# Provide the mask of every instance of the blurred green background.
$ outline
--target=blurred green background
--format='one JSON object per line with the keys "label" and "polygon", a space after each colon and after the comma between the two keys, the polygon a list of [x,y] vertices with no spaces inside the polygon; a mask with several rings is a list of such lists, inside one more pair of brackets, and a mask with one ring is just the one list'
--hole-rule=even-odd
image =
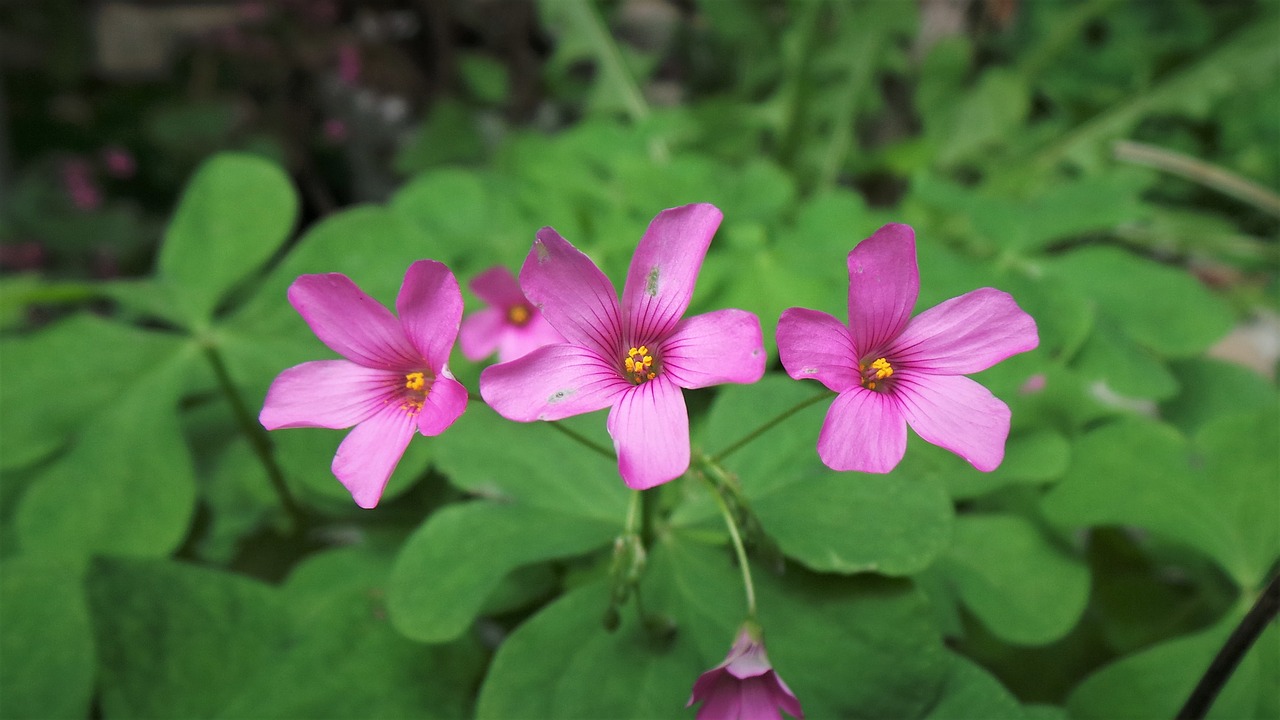
{"label": "blurred green background", "polygon": [[[689,392],[694,451],[713,455],[820,389],[781,374],[772,337],[780,312],[797,305],[844,315],[847,251],[885,222],[909,222],[918,232],[922,309],[983,285],[1008,290],[1038,322],[1041,346],[976,376],[1014,411],[1005,465],[986,475],[912,436],[905,462],[888,476],[831,473],[813,451],[825,403],[802,412],[727,459],[759,524],[751,541],[770,656],[811,717],[1170,717],[1277,569],[1280,552],[1280,284],[1280,3],[1275,0],[513,0],[0,3],[0,717],[692,717],[683,707],[696,674],[720,662],[742,617],[741,589],[706,485],[689,476],[649,493],[643,607],[674,632],[655,632],[630,601],[615,632],[603,630],[612,544],[624,524],[628,498],[613,465],[545,426],[504,423],[477,400],[444,436],[411,444],[377,510],[360,511],[328,470],[341,431],[262,431],[255,419],[270,380],[295,363],[330,356],[284,299],[298,273],[341,271],[388,305],[413,259],[438,258],[465,282],[495,263],[517,269],[539,227],[552,225],[619,282],[647,222],[665,206],[712,201],[726,214],[701,274],[691,313],[736,306],[760,315],[772,370],[759,385]],[[1280,635],[1273,624],[1230,681],[1209,716],[1280,718]],[[482,366],[455,355],[453,370],[474,393]],[[567,425],[608,446],[597,414]]]}

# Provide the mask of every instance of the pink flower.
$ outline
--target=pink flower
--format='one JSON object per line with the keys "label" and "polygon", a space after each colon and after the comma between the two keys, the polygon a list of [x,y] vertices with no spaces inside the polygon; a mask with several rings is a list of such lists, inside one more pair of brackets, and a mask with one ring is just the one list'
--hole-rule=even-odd
{"label": "pink flower", "polygon": [[687,706],[703,702],[697,713],[697,720],[781,719],[780,709],[797,718],[804,718],[800,704],[794,694],[769,663],[759,629],[748,621],[741,629],[728,655],[722,664],[702,674],[695,683]]}
{"label": "pink flower", "polygon": [[103,149],[100,155],[108,175],[115,178],[124,179],[132,177],[136,171],[136,162],[132,154],[126,149],[116,146],[112,146]]}
{"label": "pink flower", "polygon": [[338,48],[338,76],[342,83],[349,86],[357,85],[361,72],[361,57],[358,47],[352,43],[343,43]]}
{"label": "pink flower", "polygon": [[97,209],[102,203],[102,195],[93,178],[90,164],[82,158],[74,158],[64,162],[61,167],[61,177],[64,188],[75,207],[80,210],[87,211]]}
{"label": "pink flower", "polygon": [[850,282],[848,327],[827,313],[791,307],[782,314],[777,331],[780,358],[789,375],[796,379],[815,378],[838,395],[828,411],[817,442],[821,460],[832,469],[883,473],[892,470],[904,456],[908,424],[926,441],[950,450],[984,472],[1001,464],[1010,423],[1010,409],[981,385],[963,375],[983,370],[1010,356],[1038,347],[1036,323],[1004,292],[985,287],[949,300],[911,319],[919,288],[913,229],[906,225],[888,224],[853,249],[847,259]]}
{"label": "pink flower", "polygon": [[426,436],[440,435],[466,410],[467,391],[447,370],[447,361],[458,331],[463,304],[457,281],[447,267],[436,261],[420,260],[409,266],[395,304],[399,319],[358,288],[348,277],[335,273],[300,276],[289,288],[288,298],[322,343],[347,359],[310,361],[283,371],[270,385],[259,420],[268,430],[299,427],[345,428],[355,426],[338,448],[331,469],[361,507],[374,508],[415,430]]}
{"label": "pink flower", "polygon": [[515,421],[556,420],[609,407],[607,427],[617,451],[619,472],[628,486],[642,490],[677,478],[689,468],[690,452],[687,412],[681,388],[699,388],[727,382],[752,383],[762,377],[765,361],[759,320],[754,314],[730,308],[683,319],[703,258],[723,215],[712,205],[698,204],[665,210],[651,222],[633,257],[620,304],[614,286],[589,259],[549,227],[541,229],[519,275],[523,290],[567,342],[543,346],[520,359],[487,367],[479,380],[484,400],[504,417]]}
{"label": "pink flower", "polygon": [[469,287],[490,306],[466,317],[462,324],[459,340],[464,356],[473,361],[483,360],[497,350],[499,363],[514,360],[544,345],[566,342],[564,338],[525,297],[514,275],[507,268],[499,266],[489,269],[472,280]]}

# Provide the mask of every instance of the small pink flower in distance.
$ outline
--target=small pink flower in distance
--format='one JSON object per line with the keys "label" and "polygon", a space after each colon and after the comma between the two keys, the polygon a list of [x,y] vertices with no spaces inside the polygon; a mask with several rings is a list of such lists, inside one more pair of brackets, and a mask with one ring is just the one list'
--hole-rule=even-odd
{"label": "small pink flower in distance", "polygon": [[697,720],[780,720],[780,709],[801,720],[804,716],[798,699],[773,668],[768,660],[759,627],[748,621],[741,629],[725,661],[718,666],[702,674],[695,683],[687,707],[699,702],[703,703],[697,713]]}
{"label": "small pink flower in distance", "polygon": [[409,267],[395,303],[399,320],[341,273],[302,275],[289,287],[288,298],[319,339],[345,359],[310,361],[283,371],[270,385],[259,420],[268,430],[303,427],[344,428],[355,426],[339,446],[331,469],[361,507],[374,508],[415,430],[428,437],[441,434],[465,411],[468,391],[452,377],[446,365],[458,331],[463,303],[457,281],[447,267],[437,261],[419,260]]}
{"label": "small pink flower in distance", "polygon": [[361,74],[361,58],[359,49],[354,43],[344,43],[338,47],[338,76],[342,83],[349,86],[357,84]]}
{"label": "small pink flower in distance", "polygon": [[762,377],[765,361],[760,324],[755,314],[731,308],[684,318],[702,261],[723,216],[712,204],[695,204],[663,211],[650,223],[633,257],[620,303],[614,285],[587,256],[550,228],[541,229],[519,275],[524,293],[567,341],[542,347],[517,360],[489,366],[480,377],[480,390],[486,402],[500,414],[514,421],[557,420],[610,407],[607,426],[617,452],[619,473],[629,487],[642,490],[672,480],[689,469],[690,447],[687,410],[681,390],[727,383],[753,383]]}
{"label": "small pink flower in distance", "polygon": [[338,145],[347,139],[349,132],[347,124],[341,119],[331,118],[324,121],[322,128],[322,132],[325,139],[330,142]]}
{"label": "small pink flower in distance", "polygon": [[857,245],[847,256],[849,325],[828,314],[796,307],[783,312],[776,332],[780,358],[789,375],[796,379],[816,379],[838,394],[828,412],[818,439],[818,454],[827,466],[837,471],[890,472],[904,456],[908,425],[926,441],[956,453],[981,471],[993,471],[1002,461],[1010,423],[1010,409],[981,385],[963,375],[983,370],[1013,355],[1038,346],[1036,322],[1006,293],[987,287],[950,299],[911,319],[919,288],[914,232],[908,225],[888,224]]}
{"label": "small pink flower in distance", "polygon": [[465,317],[461,327],[459,342],[464,356],[473,361],[483,360],[497,350],[499,363],[515,360],[544,345],[566,342],[564,338],[525,297],[513,273],[505,267],[490,268],[473,279],[470,284],[472,291],[490,306]]}
{"label": "small pink flower in distance", "polygon": [[127,150],[118,146],[111,146],[101,150],[101,159],[108,175],[115,178],[124,179],[132,177],[136,171],[136,162],[132,154]]}
{"label": "small pink flower in distance", "polygon": [[103,200],[101,192],[94,180],[90,163],[82,158],[74,158],[63,162],[61,169],[61,177],[64,188],[73,205],[78,209],[85,211],[94,210],[101,206]]}

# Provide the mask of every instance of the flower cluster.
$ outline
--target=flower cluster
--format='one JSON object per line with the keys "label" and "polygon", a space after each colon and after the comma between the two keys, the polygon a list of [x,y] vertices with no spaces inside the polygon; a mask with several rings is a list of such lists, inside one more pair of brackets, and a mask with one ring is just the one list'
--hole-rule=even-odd
{"label": "flower cluster", "polygon": [[[489,306],[462,320],[463,301],[456,278],[442,263],[422,259],[409,267],[396,301],[397,318],[341,274],[303,275],[292,284],[287,297],[321,341],[344,359],[309,361],[280,373],[268,391],[259,420],[268,429],[312,427],[353,428],[339,447],[331,468],[361,507],[374,508],[415,431],[430,437],[444,432],[465,410],[469,394],[447,369],[455,339],[474,362],[497,353],[499,362],[484,369],[479,380],[481,398],[504,418],[520,422],[552,421],[606,408],[620,476],[629,487],[642,491],[682,476],[690,466],[689,420],[682,391],[726,383],[755,383],[767,366],[759,318],[750,312],[727,308],[685,318],[699,270],[723,215],[713,205],[697,204],[665,210],[655,217],[637,246],[621,293],[587,256],[549,227],[539,231],[516,279],[507,268],[493,268],[474,278],[470,288]],[[1039,344],[1035,322],[1005,293],[988,287],[973,291],[912,317],[919,290],[914,231],[906,225],[889,224],[854,247],[848,256],[848,323],[818,311],[791,307],[779,319],[776,336],[782,366],[793,379],[815,379],[836,394],[816,441],[819,458],[834,470],[882,473],[892,470],[904,456],[908,425],[926,441],[952,451],[983,472],[1001,464],[1010,422],[1009,407],[967,376]],[[726,660],[697,679],[689,704],[701,703],[698,718],[780,718],[780,710],[802,719],[800,702],[769,664],[758,627],[750,619],[741,629]]]}

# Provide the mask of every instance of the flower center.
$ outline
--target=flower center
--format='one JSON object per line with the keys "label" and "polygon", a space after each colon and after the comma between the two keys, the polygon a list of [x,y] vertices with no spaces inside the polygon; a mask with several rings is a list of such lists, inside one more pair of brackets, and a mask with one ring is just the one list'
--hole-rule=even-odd
{"label": "flower center", "polygon": [[632,383],[638,385],[656,377],[661,368],[660,363],[656,363],[655,359],[646,346],[642,345],[638,347],[631,347],[623,359],[624,374]]}
{"label": "flower center", "polygon": [[426,373],[419,371],[415,371],[405,374],[404,378],[405,382],[399,393],[401,401],[400,408],[412,414],[416,414],[422,410],[423,404],[430,391],[431,379],[427,377]]}
{"label": "flower center", "polygon": [[517,326],[523,326],[530,320],[531,316],[530,309],[523,305],[514,305],[507,312],[507,319],[513,324]]}
{"label": "flower center", "polygon": [[860,362],[859,367],[861,378],[861,385],[871,390],[875,390],[879,387],[880,391],[886,391],[889,384],[885,381],[893,375],[894,370],[887,358],[881,357],[868,364]]}

